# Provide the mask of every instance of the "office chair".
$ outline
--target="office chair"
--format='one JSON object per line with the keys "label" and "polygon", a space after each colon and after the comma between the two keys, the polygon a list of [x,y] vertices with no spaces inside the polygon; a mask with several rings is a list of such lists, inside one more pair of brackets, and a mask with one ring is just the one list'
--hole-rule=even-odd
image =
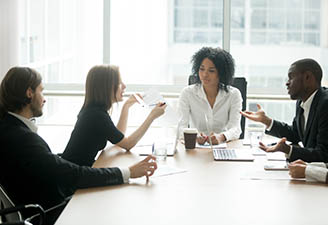
{"label": "office chair", "polygon": [[[15,206],[15,205],[9,197],[2,185],[0,183],[0,221],[2,225],[17,224],[31,224],[30,221],[35,218],[39,216],[39,224],[41,225],[43,222],[45,218],[45,212],[41,206],[37,204],[31,204]],[[29,218],[23,219],[21,212],[26,209],[34,209],[38,212],[37,213]]]}
{"label": "office chair", "polygon": [[[241,93],[243,101],[242,106],[242,111],[246,110],[247,92],[247,82],[245,78],[243,77],[234,77],[232,84],[233,87],[238,88]],[[245,134],[245,117],[242,116],[241,119],[241,128],[242,132],[240,136],[240,139],[243,139]],[[191,85],[196,83],[197,79],[197,77],[193,75],[190,75],[188,79],[188,85]]]}
{"label": "office chair", "polygon": [[[45,222],[49,222],[47,219],[47,215],[54,214],[59,215],[58,212],[61,212],[71,198],[73,196],[68,196],[64,201],[48,209],[44,210],[41,205],[35,204],[29,204],[16,206],[9,197],[3,186],[2,186],[0,182],[0,225],[19,225],[23,224],[27,225],[34,225],[38,224],[41,225]],[[27,209],[36,211],[36,213],[28,218],[23,218],[22,213],[20,213]]]}

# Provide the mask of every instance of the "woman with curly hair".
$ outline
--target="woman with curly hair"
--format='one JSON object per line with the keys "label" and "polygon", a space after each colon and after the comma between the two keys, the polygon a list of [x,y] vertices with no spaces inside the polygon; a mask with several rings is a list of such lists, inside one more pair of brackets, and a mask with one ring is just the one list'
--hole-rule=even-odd
{"label": "woman with curly hair", "polygon": [[[184,128],[189,126],[197,128],[198,132],[197,141],[200,145],[211,140],[213,144],[218,144],[227,141],[238,139],[241,133],[240,121],[241,119],[240,112],[242,108],[242,96],[238,89],[231,86],[235,70],[234,61],[230,53],[224,50],[219,48],[203,47],[192,56],[192,73],[195,83],[183,89],[180,96],[179,103],[179,111],[181,115],[180,127]],[[205,121],[207,117],[208,122]]]}

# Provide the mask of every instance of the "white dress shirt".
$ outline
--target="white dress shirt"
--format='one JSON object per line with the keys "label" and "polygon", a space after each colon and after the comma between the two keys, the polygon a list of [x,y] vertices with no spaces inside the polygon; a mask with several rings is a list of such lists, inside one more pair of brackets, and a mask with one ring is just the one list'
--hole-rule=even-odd
{"label": "white dress shirt", "polygon": [[238,139],[241,133],[240,121],[241,117],[240,112],[242,108],[242,97],[240,91],[236,88],[229,86],[227,92],[221,89],[220,89],[212,109],[207,99],[203,86],[200,84],[195,84],[186,87],[182,90],[179,101],[179,112],[181,116],[180,125],[181,128],[186,128],[190,123],[190,127],[197,128],[198,132],[202,132],[208,135],[208,130],[206,124],[205,115],[207,115],[209,122],[209,132],[213,132],[217,135],[222,133],[226,138],[227,141]]}
{"label": "white dress shirt", "polygon": [[11,112],[7,112],[10,114],[13,116],[14,116],[23,122],[32,132],[37,133],[38,128],[35,123],[35,120],[33,119],[28,119],[18,114]]}
{"label": "white dress shirt", "polygon": [[[301,102],[300,107],[303,108],[304,112],[303,114],[304,118],[304,129],[303,133],[305,130],[306,126],[310,110],[313,99],[318,90],[316,90],[305,102]],[[291,155],[293,150],[292,146],[291,144],[289,154],[286,154],[286,158],[288,158],[289,159]],[[272,129],[273,123],[275,121],[271,120],[271,124],[269,126],[266,130],[269,131]],[[299,143],[300,146],[304,146],[303,143]]]}
{"label": "white dress shirt", "polygon": [[313,181],[313,180],[325,183],[328,171],[328,170],[325,163],[319,162],[315,162],[311,163],[308,163],[305,170],[305,176],[307,181]]}
{"label": "white dress shirt", "polygon": [[302,107],[304,111],[303,115],[304,117],[304,129],[303,133],[305,131],[308,118],[311,107],[312,102],[314,97],[317,92],[317,89],[306,101],[301,103],[300,105],[301,109]]}

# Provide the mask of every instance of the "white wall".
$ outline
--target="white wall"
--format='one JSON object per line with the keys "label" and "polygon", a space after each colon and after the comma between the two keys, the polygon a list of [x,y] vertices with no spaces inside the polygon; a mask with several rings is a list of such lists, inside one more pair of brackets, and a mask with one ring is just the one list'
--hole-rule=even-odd
{"label": "white wall", "polygon": [[0,80],[1,80],[10,67],[14,66],[18,64],[19,56],[19,49],[18,42],[19,44],[18,27],[18,0],[1,0],[0,3]]}

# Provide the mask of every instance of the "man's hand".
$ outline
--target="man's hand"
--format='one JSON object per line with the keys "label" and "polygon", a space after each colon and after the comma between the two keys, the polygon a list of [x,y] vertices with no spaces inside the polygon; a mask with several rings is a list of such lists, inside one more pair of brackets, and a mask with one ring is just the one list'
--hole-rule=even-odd
{"label": "man's hand", "polygon": [[256,122],[260,122],[264,124],[268,127],[270,126],[272,119],[266,116],[265,112],[264,112],[259,104],[257,104],[257,108],[258,108],[257,112],[243,111],[240,112],[240,114],[249,119]]}
{"label": "man's hand", "polygon": [[129,166],[130,172],[130,177],[132,178],[136,178],[144,176],[146,176],[148,181],[150,176],[152,176],[157,168],[157,165],[155,161],[156,159],[157,158],[151,155],[150,155],[145,158],[145,159],[134,165],[130,167]]}
{"label": "man's hand", "polygon": [[286,143],[286,138],[282,138],[278,143],[273,146],[267,146],[265,145],[261,142],[259,143],[259,147],[263,150],[267,152],[275,152],[279,151],[280,152],[284,152],[285,154],[289,154],[290,150],[290,146],[287,144]]}
{"label": "man's hand", "polygon": [[301,160],[296,160],[288,165],[289,169],[289,173],[292,178],[305,178],[305,172],[307,165],[308,164]]}

